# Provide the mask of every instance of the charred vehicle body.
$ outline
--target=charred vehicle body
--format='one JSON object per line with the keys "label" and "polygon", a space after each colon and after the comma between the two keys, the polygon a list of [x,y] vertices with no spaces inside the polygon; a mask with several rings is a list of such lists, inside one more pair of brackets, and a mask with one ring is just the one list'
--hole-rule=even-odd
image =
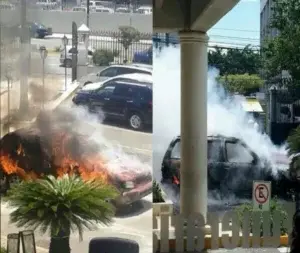
{"label": "charred vehicle body", "polygon": [[60,176],[66,173],[71,173],[80,175],[83,179],[98,179],[114,185],[118,190],[120,194],[118,198],[112,201],[117,205],[127,205],[139,200],[152,192],[152,177],[150,169],[136,168],[124,165],[121,161],[112,161],[103,154],[105,148],[88,136],[79,134],[71,130],[73,126],[72,119],[67,119],[67,115],[61,115],[63,123],[58,123],[57,117],[54,125],[52,116],[42,114],[33,126],[17,130],[7,134],[1,139],[0,146],[0,159],[1,189],[4,193],[16,179],[21,180],[29,178],[38,178],[44,175],[53,174],[51,175]]}
{"label": "charred vehicle body", "polygon": [[[208,160],[208,192],[217,194],[218,198],[225,199],[232,196],[238,199],[250,199],[252,196],[252,190],[253,180],[258,180],[271,181],[272,185],[272,195],[284,199],[290,199],[292,196],[292,191],[291,181],[288,174],[288,170],[289,162],[288,158],[280,164],[281,168],[275,176],[272,172],[272,168],[270,164],[262,159],[242,141],[236,138],[220,136],[208,136]],[[178,136],[172,140],[164,156],[161,169],[162,177],[162,183],[166,183],[172,185],[172,189],[177,189],[179,193],[180,183],[180,150],[181,138]]]}

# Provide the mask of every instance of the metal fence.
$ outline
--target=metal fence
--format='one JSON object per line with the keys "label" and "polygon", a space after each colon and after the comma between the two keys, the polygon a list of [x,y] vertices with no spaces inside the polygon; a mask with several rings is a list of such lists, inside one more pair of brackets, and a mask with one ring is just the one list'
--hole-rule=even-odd
{"label": "metal fence", "polygon": [[129,36],[124,35],[120,32],[93,31],[92,31],[89,39],[90,43],[90,47],[95,50],[101,50],[109,52],[113,52],[115,56],[114,59],[114,63],[120,64],[126,62],[132,62],[133,58],[136,53],[146,53],[152,46],[152,39],[151,41],[152,34],[142,33],[138,33],[138,40],[133,40],[132,41],[127,49],[125,47],[128,41],[131,40]]}

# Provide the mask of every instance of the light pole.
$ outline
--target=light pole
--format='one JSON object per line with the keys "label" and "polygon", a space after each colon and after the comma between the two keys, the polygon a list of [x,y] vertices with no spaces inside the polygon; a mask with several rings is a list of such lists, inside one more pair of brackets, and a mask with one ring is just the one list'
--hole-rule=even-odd
{"label": "light pole", "polygon": [[45,46],[41,46],[39,50],[40,51],[40,55],[42,60],[42,76],[43,92],[43,102],[42,106],[44,110],[45,98],[45,59],[47,58],[48,52]]}
{"label": "light pole", "polygon": [[62,42],[64,47],[65,57],[65,65],[64,63],[65,71],[65,92],[67,89],[67,66],[66,61],[67,63],[66,59],[67,61],[67,52],[68,38],[64,35],[63,39],[62,37]]}

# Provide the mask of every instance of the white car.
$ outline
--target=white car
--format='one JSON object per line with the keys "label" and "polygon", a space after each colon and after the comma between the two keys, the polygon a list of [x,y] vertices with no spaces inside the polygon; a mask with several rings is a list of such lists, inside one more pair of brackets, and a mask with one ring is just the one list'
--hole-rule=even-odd
{"label": "white car", "polygon": [[94,12],[109,13],[114,13],[114,10],[110,8],[104,7],[96,7],[94,10]]}
{"label": "white car", "polygon": [[103,81],[113,77],[128,74],[132,74],[136,73],[145,74],[152,76],[152,66],[150,65],[138,64],[126,64],[120,65],[122,64],[118,65],[112,65],[103,69],[103,70],[97,73],[91,73],[84,77],[83,77],[79,80],[82,85],[84,86],[90,83],[94,83]]}
{"label": "white car", "polygon": [[124,7],[120,7],[116,9],[115,12],[118,13],[129,13],[132,11],[128,8]]}
{"label": "white car", "polygon": [[[71,45],[67,45],[66,47],[66,51],[65,53],[65,49],[62,49],[60,56],[60,64],[68,68],[72,67],[72,57],[73,49]],[[91,48],[89,48],[88,51],[88,61],[91,62],[92,60],[94,50]],[[84,52],[84,49],[80,48],[78,48],[78,57],[79,59]]]}
{"label": "white car", "polygon": [[54,8],[58,7],[58,2],[55,0],[40,0],[36,2],[36,4],[37,6],[42,8],[43,9],[56,9]]}
{"label": "white car", "polygon": [[122,81],[134,83],[144,84],[151,85],[153,84],[153,80],[152,75],[145,74],[139,73],[135,73],[131,74],[126,74],[113,77],[105,80],[105,81],[94,83],[90,83],[81,88],[82,91],[87,90],[85,91],[91,90],[95,90],[99,88],[105,84],[107,84],[110,82]]}
{"label": "white car", "polygon": [[78,7],[73,7],[72,10],[74,12],[85,12],[86,13],[87,12],[87,8],[82,6],[76,6]]}
{"label": "white car", "polygon": [[138,13],[142,14],[151,15],[152,13],[152,7],[148,6],[143,6],[138,8],[137,8],[135,12]]}

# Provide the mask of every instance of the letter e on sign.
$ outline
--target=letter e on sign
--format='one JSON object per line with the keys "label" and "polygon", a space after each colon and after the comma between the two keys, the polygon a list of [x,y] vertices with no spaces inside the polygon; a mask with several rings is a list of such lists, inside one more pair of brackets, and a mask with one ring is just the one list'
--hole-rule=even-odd
{"label": "letter e on sign", "polygon": [[271,182],[267,181],[254,181],[253,184],[253,194],[252,192],[253,198],[253,211],[269,211],[270,206],[271,188]]}

